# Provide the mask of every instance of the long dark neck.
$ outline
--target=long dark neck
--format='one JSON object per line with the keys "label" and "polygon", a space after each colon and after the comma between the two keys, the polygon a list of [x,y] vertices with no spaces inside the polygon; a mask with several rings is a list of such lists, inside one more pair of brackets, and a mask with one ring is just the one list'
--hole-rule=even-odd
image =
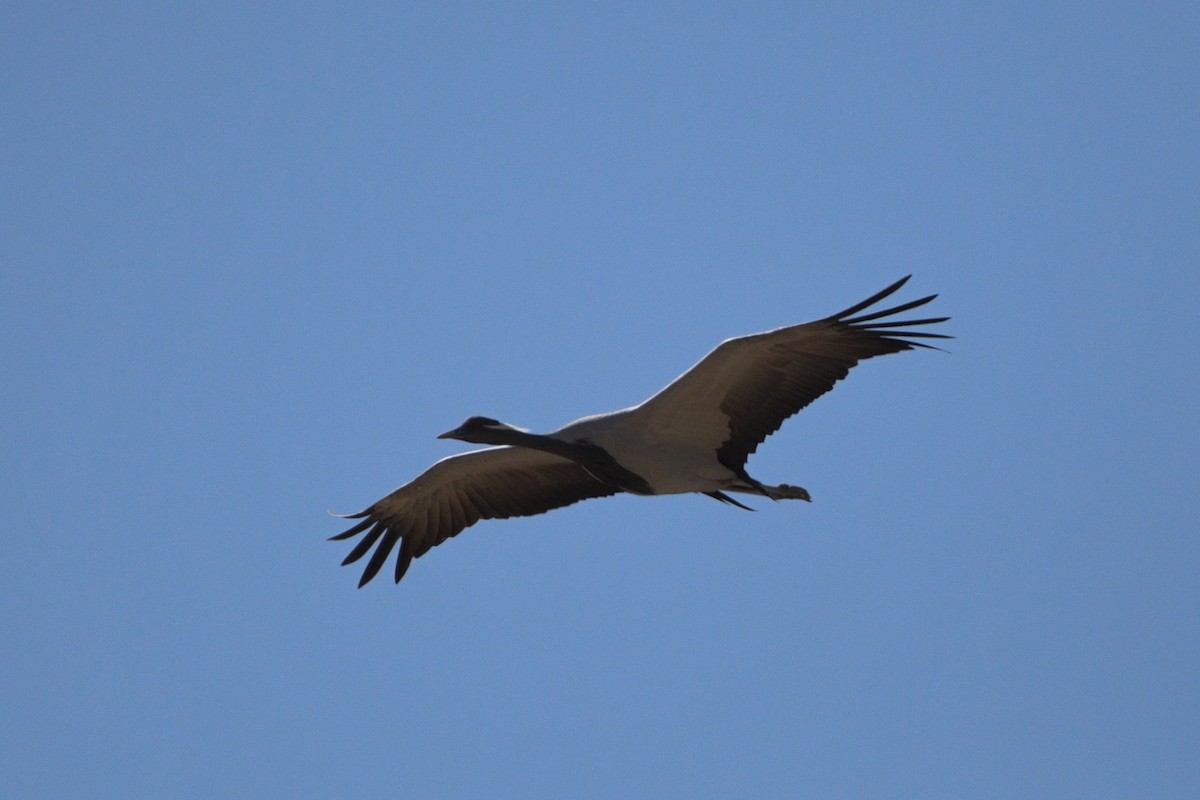
{"label": "long dark neck", "polygon": [[654,494],[653,490],[645,479],[618,463],[608,451],[590,441],[580,440],[569,442],[547,436],[509,429],[495,432],[495,443],[537,449],[572,460],[582,466],[595,478],[611,486],[637,494]]}
{"label": "long dark neck", "polygon": [[572,443],[563,441],[549,436],[511,429],[503,429],[490,434],[492,439],[489,443],[517,446],[540,450],[574,460],[578,460],[580,447]]}

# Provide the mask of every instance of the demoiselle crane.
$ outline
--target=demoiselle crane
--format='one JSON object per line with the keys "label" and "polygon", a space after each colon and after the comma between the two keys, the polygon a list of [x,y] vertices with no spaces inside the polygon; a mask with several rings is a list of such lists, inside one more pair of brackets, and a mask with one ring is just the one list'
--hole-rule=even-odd
{"label": "demoiselle crane", "polygon": [[547,434],[535,434],[486,417],[474,416],[439,438],[496,446],[445,457],[412,481],[357,514],[345,518],[362,520],[331,539],[343,540],[362,535],[342,564],[356,563],[374,548],[359,582],[360,588],[375,577],[399,543],[393,578],[398,584],[413,560],[481,519],[535,515],[584,500],[628,492],[639,496],[699,492],[728,504],[748,508],[725,492],[760,495],[774,500],[811,498],[805,489],[787,484],[765,485],[746,473],[746,459],[791,416],[834,387],[860,360],[920,347],[936,349],[915,339],[947,339],[948,335],[904,329],[944,322],[950,317],[882,321],[931,302],[936,294],[872,313],[859,313],[899,290],[911,276],[906,276],[873,296],[834,315],[815,321],[724,341],[690,369],[642,404],[609,413],[585,417]]}

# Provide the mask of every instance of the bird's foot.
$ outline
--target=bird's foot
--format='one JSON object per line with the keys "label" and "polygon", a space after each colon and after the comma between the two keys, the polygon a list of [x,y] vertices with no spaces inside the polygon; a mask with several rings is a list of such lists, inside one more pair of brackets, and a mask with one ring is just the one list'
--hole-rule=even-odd
{"label": "bird's foot", "polygon": [[772,487],[768,487],[769,495],[774,499],[797,499],[811,502],[811,497],[808,491],[802,487],[785,484]]}

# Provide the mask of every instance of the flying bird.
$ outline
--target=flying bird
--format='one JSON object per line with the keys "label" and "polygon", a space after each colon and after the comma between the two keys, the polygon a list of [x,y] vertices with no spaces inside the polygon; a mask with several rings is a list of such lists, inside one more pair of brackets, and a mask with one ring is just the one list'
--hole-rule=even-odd
{"label": "flying bird", "polygon": [[816,321],[726,340],[650,399],[630,408],[582,418],[548,434],[537,434],[479,415],[437,438],[495,446],[445,457],[412,481],[357,514],[344,518],[362,520],[331,540],[362,536],[342,563],[348,565],[371,553],[359,583],[360,588],[375,577],[398,544],[393,577],[398,584],[413,560],[482,519],[536,515],[580,501],[627,492],[643,496],[699,492],[724,503],[751,510],[725,492],[810,501],[809,492],[795,485],[765,485],[746,473],[746,460],[784,421],[833,388],[860,360],[917,348],[939,349],[916,339],[948,339],[948,335],[905,329],[944,322],[950,317],[898,320],[888,318],[931,302],[936,294],[872,313],[860,313],[899,290],[912,276],[906,276],[873,296],[834,315]]}

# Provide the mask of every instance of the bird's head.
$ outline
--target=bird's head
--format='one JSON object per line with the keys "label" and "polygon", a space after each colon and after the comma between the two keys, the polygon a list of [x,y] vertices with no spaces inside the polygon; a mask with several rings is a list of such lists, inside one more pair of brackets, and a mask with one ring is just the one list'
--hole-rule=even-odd
{"label": "bird's head", "polygon": [[438,436],[439,439],[456,439],[472,443],[485,444],[505,444],[511,442],[511,433],[526,433],[522,429],[503,423],[491,418],[479,416],[473,416],[467,419],[459,427]]}

